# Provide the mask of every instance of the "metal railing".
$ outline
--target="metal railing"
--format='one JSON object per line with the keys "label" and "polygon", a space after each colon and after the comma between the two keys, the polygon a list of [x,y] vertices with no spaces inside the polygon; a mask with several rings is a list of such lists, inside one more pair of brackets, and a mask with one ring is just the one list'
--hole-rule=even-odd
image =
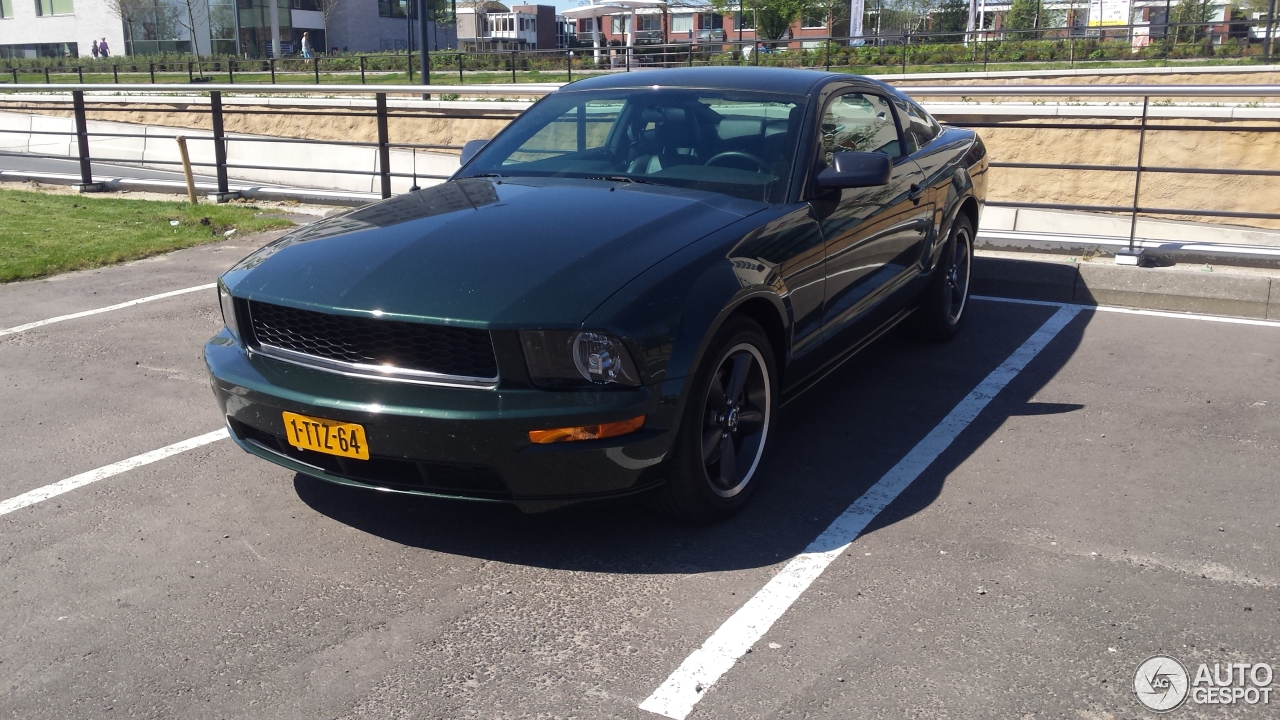
{"label": "metal railing", "polygon": [[[1135,249],[1137,221],[1142,215],[1280,221],[1280,206],[1267,206],[1260,210],[1230,210],[1146,205],[1142,201],[1143,180],[1153,175],[1200,175],[1208,177],[1241,176],[1280,178],[1280,167],[1249,169],[1212,166],[1155,166],[1144,163],[1149,134],[1155,132],[1208,133],[1260,133],[1280,140],[1280,124],[1251,124],[1221,123],[1200,125],[1153,117],[1153,97],[1171,105],[1172,98],[1219,99],[1247,99],[1256,104],[1257,97],[1280,98],[1280,85],[1211,86],[1162,86],[1158,85],[1112,86],[1021,85],[972,87],[944,86],[916,86],[906,89],[913,97],[922,98],[1051,98],[1069,99],[1088,98],[1141,100],[1141,111],[1137,118],[1126,123],[1107,116],[1096,122],[958,122],[952,124],[977,130],[984,128],[1014,128],[1022,130],[1103,130],[1132,132],[1136,143],[1136,160],[1135,164],[1083,163],[1024,163],[1003,161],[993,157],[989,165],[994,168],[1025,169],[1071,172],[1131,173],[1133,177],[1132,196],[1127,204],[1098,205],[1011,201],[988,201],[988,206],[1021,209],[1061,210],[1129,215],[1129,250]],[[1204,197],[1216,197],[1213,186],[1206,183]]]}
{"label": "metal railing", "polygon": [[[1018,86],[917,86],[906,89],[914,97],[929,99],[962,99],[968,102],[941,113],[970,117],[984,114],[984,106],[970,104],[978,98],[1030,99],[1040,105],[1051,99],[1072,106],[1074,120],[1029,120],[1016,114],[1011,120],[958,121],[950,124],[979,130],[1007,128],[1048,132],[1092,130],[1132,132],[1136,149],[1136,162],[1014,162],[993,155],[990,167],[1061,172],[1099,172],[1133,174],[1132,192],[1124,203],[1100,204],[1006,200],[988,201],[989,207],[1081,211],[1129,216],[1129,245],[1134,245],[1139,216],[1175,216],[1253,221],[1280,221],[1280,206],[1248,208],[1156,206],[1143,201],[1143,180],[1168,173],[1206,177],[1204,199],[1218,198],[1212,179],[1231,176],[1280,178],[1280,167],[1244,168],[1214,165],[1152,165],[1145,162],[1153,133],[1256,133],[1280,143],[1280,123],[1242,121],[1201,124],[1186,121],[1186,113],[1169,106],[1176,99],[1256,101],[1260,98],[1280,98],[1280,85],[1194,86],[1133,85],[1129,86],[1022,85]],[[390,171],[391,149],[458,151],[457,145],[392,142],[389,131],[391,120],[439,118],[475,119],[476,109],[465,112],[436,104],[398,103],[397,107],[388,106],[388,95],[420,95],[442,91],[438,86],[385,86],[374,93],[353,86],[327,86],[313,95],[372,95],[372,107],[355,107],[348,104],[280,108],[227,106],[224,96],[296,93],[316,89],[309,86],[237,87],[222,85],[196,85],[171,88],[209,96],[209,106],[183,111],[211,116],[212,134],[190,137],[213,141],[216,161],[199,165],[215,169],[218,194],[229,194],[229,170],[250,169],[366,175],[376,177],[383,198],[392,196],[392,178],[411,176]],[[376,142],[314,140],[295,138],[229,137],[225,131],[225,117],[246,113],[370,118],[377,124]],[[316,143],[377,149],[377,169],[290,167],[228,163],[226,148],[232,142]],[[58,89],[68,91],[72,98],[45,95],[38,106],[73,111],[75,131],[44,131],[51,135],[73,135],[77,139],[82,185],[93,186],[93,162],[136,162],[126,158],[90,157],[89,139],[94,136],[127,137],[117,133],[90,133],[86,116],[85,94],[103,90],[102,86],[74,85]],[[153,92],[121,99],[117,93],[148,91],[148,85],[116,86],[94,112],[135,112],[138,105],[173,103],[171,99]],[[553,90],[554,86],[471,86],[468,95],[537,97]],[[23,87],[0,86],[0,109],[31,100],[6,96]],[[1100,110],[1092,117],[1080,107],[1083,99],[1095,100]],[[413,178],[443,179],[445,175],[414,173]],[[1028,117],[1048,114],[1036,107],[1026,108]],[[507,109],[500,116],[513,116],[516,111]],[[1260,150],[1257,157],[1274,156]],[[1127,100],[1132,111],[1122,110]],[[6,152],[1,155],[34,155]]]}
{"label": "metal railing", "polygon": [[[722,39],[668,37],[666,42],[592,48],[589,43],[566,49],[462,52],[450,50],[429,52],[429,76],[423,84],[450,85],[552,81],[569,82],[590,74],[640,68],[721,65],[785,66],[868,73],[924,71],[930,69],[978,69],[1053,66],[1077,67],[1170,64],[1185,62],[1270,62],[1278,53],[1266,39],[1277,34],[1273,28],[1260,39],[1251,37],[1252,27],[1238,22],[1140,24],[1100,28],[1056,27],[1027,30],[924,32],[892,32],[861,37],[807,36],[773,40],[740,39],[729,29]],[[12,62],[0,70],[0,82],[19,84],[104,83],[199,84],[379,84],[414,80],[420,62],[416,52],[397,54],[320,55],[310,58],[251,59],[227,57],[207,60],[124,58]]]}
{"label": "metal railing", "polygon": [[[209,97],[208,108],[188,106],[173,113],[209,117],[211,133],[183,132],[188,141],[212,141],[215,161],[190,163],[196,168],[213,168],[219,199],[231,195],[229,170],[253,170],[326,173],[371,176],[378,179],[382,198],[392,197],[392,177],[445,180],[446,174],[392,172],[390,159],[392,149],[460,151],[460,145],[400,142],[391,142],[389,129],[391,120],[436,119],[477,119],[478,113],[445,109],[393,107],[388,104],[388,95],[408,95],[418,98],[441,91],[438,86],[383,86],[373,93],[357,86],[334,86],[318,88],[307,85],[241,86],[198,84],[165,88]],[[103,114],[136,112],[139,105],[172,106],[174,98],[154,95],[154,85],[66,85],[57,87],[59,95],[71,94],[70,101],[45,94],[12,99],[5,94],[31,90],[28,86],[0,85],[0,110],[17,106],[31,113],[33,108],[73,113],[74,130],[52,131],[0,129],[0,133],[75,137],[78,144],[81,186],[95,187],[92,163],[138,164],[134,158],[90,157],[89,138],[98,137],[117,139],[146,138],[146,134],[96,133],[89,130],[85,98],[86,93],[109,91],[111,105],[96,105],[93,112]],[[225,119],[239,115],[278,115],[373,119],[378,136],[374,142],[305,139],[301,138],[228,136]],[[378,161],[375,170],[228,163],[227,147],[231,142],[305,144],[376,149]],[[281,109],[257,107],[247,108],[224,104],[224,96],[236,93],[268,94],[372,95],[373,107],[366,108],[343,105]],[[538,97],[554,90],[556,86],[525,84],[517,86],[467,86],[467,96],[512,97]],[[0,157],[11,156],[65,160],[66,156],[0,150]],[[180,161],[147,159],[143,165],[179,165]],[[119,97],[130,92],[146,94]],[[508,111],[500,116],[514,116],[515,112]]]}

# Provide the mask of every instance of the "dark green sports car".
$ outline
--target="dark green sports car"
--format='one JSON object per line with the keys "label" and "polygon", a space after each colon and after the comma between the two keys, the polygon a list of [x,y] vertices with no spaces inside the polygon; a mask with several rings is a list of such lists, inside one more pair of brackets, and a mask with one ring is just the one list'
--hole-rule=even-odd
{"label": "dark green sports car", "polygon": [[395,492],[506,502],[539,511],[582,499],[643,493],[666,512],[698,521],[724,517],[742,507],[759,483],[757,471],[780,404],[807,388],[892,326],[910,317],[926,336],[943,340],[957,331],[966,310],[974,234],[984,200],[987,159],[983,143],[969,130],[942,127],[913,101],[882,83],[855,76],[789,69],[710,68],[644,71],[582,80],[546,96],[490,141],[469,143],[452,180],[303,227],[250,255],[222,276],[218,289],[226,326],[204,349],[215,393],[233,439],[246,451],[290,469],[336,483]]}

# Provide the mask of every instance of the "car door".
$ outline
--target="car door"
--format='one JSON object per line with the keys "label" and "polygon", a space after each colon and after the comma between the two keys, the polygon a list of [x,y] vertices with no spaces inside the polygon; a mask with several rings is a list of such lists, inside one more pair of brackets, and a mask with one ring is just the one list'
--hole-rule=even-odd
{"label": "car door", "polygon": [[[922,202],[932,208],[933,216],[926,231],[924,248],[931,249],[944,238],[940,237],[942,218],[952,187],[952,182],[957,160],[964,150],[942,136],[942,128],[918,105],[909,99],[894,96],[892,100],[898,112],[899,123],[903,130],[904,150],[924,175],[920,184],[927,190]],[[930,252],[923,252],[922,261],[930,256]]]}
{"label": "car door", "polygon": [[842,151],[881,152],[895,159],[890,181],[884,186],[813,192],[810,201],[823,231],[826,250],[827,283],[823,315],[825,351],[838,355],[902,306],[905,301],[892,293],[919,273],[919,260],[931,215],[920,168],[909,157],[889,97],[872,91],[851,90],[831,97],[819,117],[814,173],[826,167],[833,153]]}

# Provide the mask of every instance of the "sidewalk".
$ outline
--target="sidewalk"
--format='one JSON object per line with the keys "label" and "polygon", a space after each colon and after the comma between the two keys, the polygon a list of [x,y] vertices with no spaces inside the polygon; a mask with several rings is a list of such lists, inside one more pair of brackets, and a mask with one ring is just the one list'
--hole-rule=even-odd
{"label": "sidewalk", "polygon": [[1108,259],[1088,260],[1075,256],[984,250],[978,250],[975,257],[972,284],[974,294],[1092,305],[1107,305],[1280,321],[1280,269],[1218,266],[1201,263],[1176,264],[1162,267],[1116,266]]}

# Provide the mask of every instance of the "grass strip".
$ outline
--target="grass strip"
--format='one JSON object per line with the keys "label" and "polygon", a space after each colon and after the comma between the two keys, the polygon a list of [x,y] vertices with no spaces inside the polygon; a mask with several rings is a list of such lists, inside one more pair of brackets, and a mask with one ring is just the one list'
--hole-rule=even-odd
{"label": "grass strip", "polygon": [[29,191],[0,189],[0,283],[28,279],[133,260],[186,247],[222,240],[230,229],[245,234],[292,226],[289,220],[276,217],[257,217],[257,208],[250,206],[220,205],[190,205],[185,203],[48,194]]}

